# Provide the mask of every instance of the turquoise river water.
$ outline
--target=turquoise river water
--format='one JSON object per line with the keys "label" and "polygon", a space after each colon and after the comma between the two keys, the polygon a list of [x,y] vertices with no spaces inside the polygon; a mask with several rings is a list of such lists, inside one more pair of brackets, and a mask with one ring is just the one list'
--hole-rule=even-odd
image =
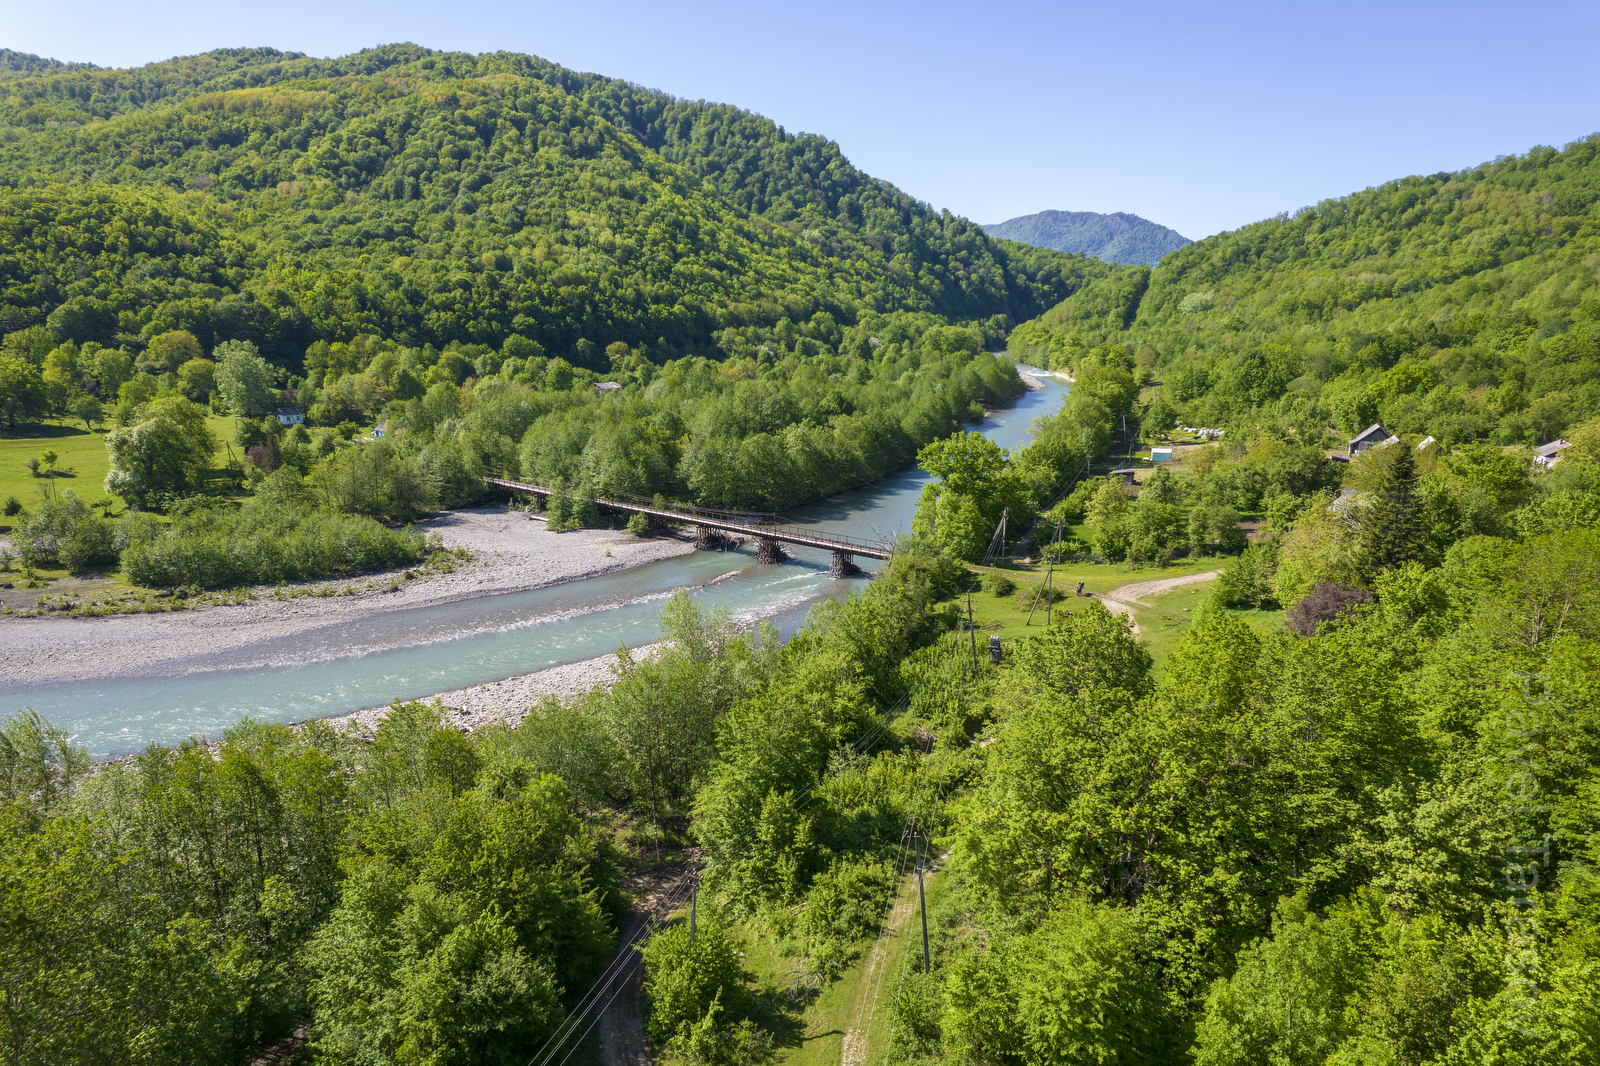
{"label": "turquoise river water", "polygon": [[[758,564],[751,548],[728,552],[699,552],[603,576],[531,591],[490,595],[438,605],[373,612],[370,616],[222,652],[163,662],[158,667],[91,680],[20,686],[0,685],[0,708],[30,707],[74,735],[74,741],[100,757],[140,750],[151,742],[171,743],[192,735],[215,736],[245,716],[278,723],[333,716],[399,699],[416,698],[608,654],[622,644],[635,647],[659,639],[658,611],[673,590],[686,587],[703,607],[724,606],[736,618],[769,618],[786,636],[800,626],[812,605],[826,598],[842,598],[871,578],[830,579],[826,553],[791,547],[792,560],[778,565]],[[788,513],[783,520],[864,537],[888,538],[908,530],[927,475],[914,468],[889,479]],[[1026,443],[1034,418],[1057,409],[1066,389],[1054,379],[1033,371],[1046,386],[985,420],[977,429],[1006,448]]]}

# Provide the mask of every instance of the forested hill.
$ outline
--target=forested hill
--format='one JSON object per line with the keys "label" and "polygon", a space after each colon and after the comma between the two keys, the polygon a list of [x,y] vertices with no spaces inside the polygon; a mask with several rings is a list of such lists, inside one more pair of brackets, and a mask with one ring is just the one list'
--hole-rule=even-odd
{"label": "forested hill", "polygon": [[864,311],[918,310],[981,326],[992,336],[1047,309],[1107,269],[1096,261],[993,239],[972,223],[938,211],[857,170],[824,138],[788,133],[768,120],[733,107],[683,101],[610,78],[576,73],[531,56],[446,54],[399,44],[327,61],[264,49],[224,50],[123,71],[59,65],[20,55],[0,98],[0,331],[47,324],[57,338],[137,349],[159,332],[188,328],[208,349],[226,339],[249,339],[279,364],[295,366],[309,344],[375,334],[408,344],[501,343],[513,333],[580,361],[620,340],[659,358],[708,349],[719,330],[825,317],[846,325]]}
{"label": "forested hill", "polygon": [[92,64],[82,63],[65,63],[52,59],[43,58],[36,55],[0,48],[0,80],[23,77],[38,74],[70,70],[91,70],[100,69]]}
{"label": "forested hill", "polygon": [[1558,148],[1543,147],[1464,171],[1409,177],[1190,244],[1170,254],[1156,268],[1124,267],[1086,286],[1040,318],[1012,331],[1011,352],[1062,367],[1117,362],[1160,384],[1150,412],[1158,424],[1179,421],[1268,432],[1348,434],[1379,420],[1392,431],[1453,441],[1544,442],[1600,411],[1600,134]]}
{"label": "forested hill", "polygon": [[1154,266],[1170,251],[1192,242],[1169,228],[1134,215],[1120,212],[1110,214],[1048,210],[982,227],[992,236],[1075,254],[1090,255],[1110,263]]}

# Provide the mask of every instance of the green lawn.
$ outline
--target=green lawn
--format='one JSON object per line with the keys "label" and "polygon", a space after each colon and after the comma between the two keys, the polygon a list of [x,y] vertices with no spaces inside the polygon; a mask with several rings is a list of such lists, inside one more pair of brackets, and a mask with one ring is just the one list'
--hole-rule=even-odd
{"label": "green lawn", "polygon": [[[1048,574],[1044,565],[1003,568],[969,567],[976,574],[1002,574],[1017,585],[1017,591],[1004,597],[997,597],[979,588],[972,593],[973,618],[980,631],[980,642],[990,634],[998,633],[1004,641],[1042,632],[1047,612],[1041,602],[1029,622],[1029,610]],[[1214,558],[1179,560],[1165,567],[1129,567],[1124,564],[1065,563],[1054,567],[1054,587],[1066,600],[1057,599],[1054,610],[1072,609],[1074,602],[1084,603],[1073,594],[1077,582],[1084,582],[1086,593],[1102,594],[1125,584],[1189,575],[1217,569],[1219,561]],[[956,601],[964,617],[968,600],[963,596]]]}
{"label": "green lawn", "polygon": [[[88,432],[81,421],[66,419],[49,419],[0,430],[0,500],[13,495],[30,510],[42,499],[44,490],[71,489],[84,499],[92,501],[105,495],[103,484],[109,469],[108,454],[103,440],[104,426]],[[236,418],[212,415],[206,421],[218,440],[215,464],[219,468],[225,463],[235,431]],[[55,478],[31,477],[26,464],[26,459],[38,456],[47,449],[58,453]]]}
{"label": "green lawn", "polygon": [[[1017,585],[1017,591],[1000,598],[978,588],[972,593],[971,602],[981,655],[989,635],[1000,634],[1003,643],[1044,631],[1046,612],[1041,600],[1029,622],[1029,610],[1046,577],[1044,567],[992,568],[969,566],[975,574],[1003,574]],[[1099,595],[1128,584],[1196,574],[1221,569],[1228,560],[1210,557],[1184,560],[1164,567],[1143,567],[1131,569],[1121,564],[1064,564],[1055,568],[1054,586],[1067,596],[1054,604],[1056,612],[1086,603],[1072,594],[1078,580],[1085,582],[1085,591]],[[1148,597],[1145,605],[1136,607],[1134,617],[1158,670],[1191,622],[1210,585],[1209,581],[1182,587],[1156,597]],[[1282,625],[1283,611],[1234,611],[1259,632]],[[968,600],[964,595],[954,601],[965,618]]]}
{"label": "green lawn", "polygon": [[[1142,638],[1150,650],[1157,672],[1190,625],[1209,588],[1209,582],[1180,588],[1148,600],[1149,605],[1136,612]],[[1244,618],[1257,632],[1281,627],[1284,612],[1280,610],[1231,610],[1227,612]]]}

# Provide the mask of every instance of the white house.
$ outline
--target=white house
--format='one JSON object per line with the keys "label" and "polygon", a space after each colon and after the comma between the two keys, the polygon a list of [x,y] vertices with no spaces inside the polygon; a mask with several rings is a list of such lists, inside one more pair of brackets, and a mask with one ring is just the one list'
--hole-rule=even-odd
{"label": "white house", "polygon": [[299,409],[291,407],[279,407],[275,409],[274,414],[282,426],[287,427],[302,424],[305,418]]}

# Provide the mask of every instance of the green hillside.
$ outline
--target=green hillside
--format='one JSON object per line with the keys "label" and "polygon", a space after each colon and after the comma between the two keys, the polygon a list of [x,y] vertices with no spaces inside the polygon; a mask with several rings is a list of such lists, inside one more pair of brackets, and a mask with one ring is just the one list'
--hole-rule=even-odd
{"label": "green hillside", "polygon": [[1088,285],[1010,337],[1012,353],[1062,368],[1111,361],[1162,383],[1150,413],[1157,421],[1345,435],[1380,419],[1393,432],[1433,435],[1444,441],[1543,442],[1600,411],[1600,136],[1591,136],[1560,149],[1542,148],[1468,170],[1403,179],[1196,242],[1172,253],[1156,268],[1128,267]]}
{"label": "green hillside", "polygon": [[272,361],[295,369],[308,344],[373,334],[408,344],[499,343],[513,333],[601,369],[592,352],[619,340],[661,357],[709,348],[717,331],[827,315],[848,324],[864,311],[916,311],[980,325],[993,336],[1059,302],[1104,269],[1099,262],[991,239],[976,225],[934,209],[855,169],[823,138],[793,134],[736,107],[682,101],[612,79],[574,73],[531,56],[446,54],[400,44],[327,61],[264,49],[219,51],[130,70],[71,69],[12,56],[29,76],[11,78],[0,96],[0,331],[46,324],[57,338],[137,350],[159,332],[187,328],[209,349],[227,338],[253,340]]}
{"label": "green hillside", "polygon": [[1168,253],[1192,242],[1172,229],[1128,213],[1067,212],[1048,210],[982,227],[991,236],[1021,242],[1068,253],[1089,255],[1110,263],[1153,266]]}

